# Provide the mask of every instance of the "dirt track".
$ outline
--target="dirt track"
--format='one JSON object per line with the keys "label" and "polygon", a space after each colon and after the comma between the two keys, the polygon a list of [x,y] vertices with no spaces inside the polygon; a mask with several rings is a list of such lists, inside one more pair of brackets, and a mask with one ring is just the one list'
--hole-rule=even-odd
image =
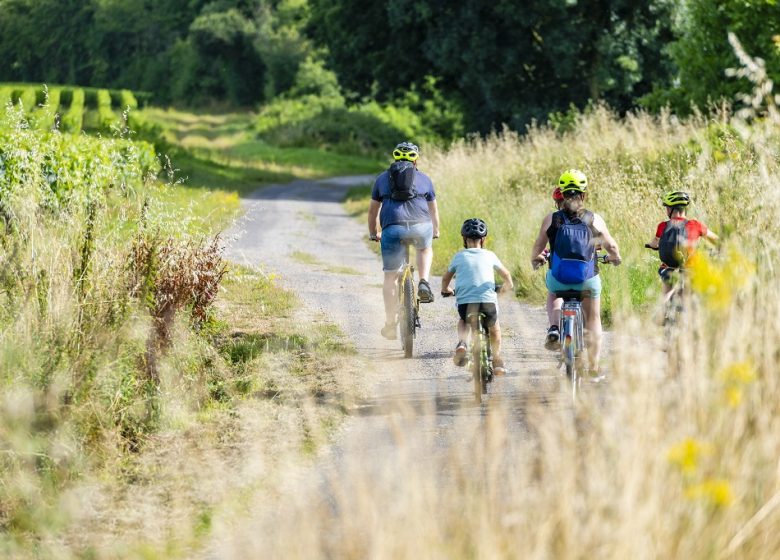
{"label": "dirt track", "polygon": [[[279,274],[283,286],[294,291],[304,303],[306,317],[328,320],[338,325],[372,366],[366,373],[369,397],[356,405],[331,446],[319,454],[314,464],[291,465],[280,484],[280,492],[288,498],[284,513],[260,503],[242,529],[231,525],[215,533],[220,556],[242,557],[248,550],[257,549],[268,535],[275,533],[285,515],[298,518],[302,510],[311,511],[312,504],[330,504],[351,478],[356,467],[371,480],[385,480],[388,488],[397,483],[387,464],[400,453],[399,442],[420,464],[433,464],[434,454],[439,458],[462,440],[461,426],[484,423],[494,408],[510,413],[516,434],[523,439],[526,402],[543,402],[546,409],[568,409],[571,405],[570,395],[561,389],[556,357],[541,346],[546,320],[543,309],[504,299],[500,308],[508,375],[496,379],[483,406],[475,405],[469,374],[451,362],[457,316],[454,300],[437,297],[435,303],[421,306],[422,327],[417,338],[414,359],[403,359],[399,342],[385,340],[379,334],[384,318],[381,290],[381,260],[366,245],[366,226],[347,214],[341,203],[349,186],[369,183],[374,177],[346,177],[320,182],[302,181],[265,188],[244,201],[246,214],[226,236],[232,239],[227,256],[236,263],[262,267],[265,272]],[[437,293],[441,278],[432,278],[433,293]]]}

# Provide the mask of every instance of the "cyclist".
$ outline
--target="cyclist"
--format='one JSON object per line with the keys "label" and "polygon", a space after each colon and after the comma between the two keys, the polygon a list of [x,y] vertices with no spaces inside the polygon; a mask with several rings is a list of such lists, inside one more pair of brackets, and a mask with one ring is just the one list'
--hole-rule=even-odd
{"label": "cyclist", "polygon": [[[548,215],[543,219],[539,234],[533,246],[531,256],[532,267],[537,268],[547,260],[546,245],[550,246],[550,267],[546,276],[546,285],[551,293],[567,290],[578,290],[583,292],[583,310],[585,317],[585,327],[588,332],[589,364],[591,375],[598,377],[602,330],[600,315],[600,303],[601,283],[596,258],[596,245],[600,245],[607,251],[610,263],[616,266],[622,262],[617,243],[610,234],[603,217],[585,208],[588,184],[587,176],[579,170],[572,169],[563,173],[559,179],[559,186],[564,197],[561,210]],[[562,300],[548,297],[547,311],[549,323],[545,344],[549,348],[555,348],[560,338],[559,328]]]}
{"label": "cyclist", "polygon": [[[486,317],[486,325],[489,330],[493,352],[493,370],[496,375],[503,375],[506,371],[504,362],[501,355],[501,332],[498,319],[497,295],[494,274],[494,269],[504,279],[504,289],[512,291],[514,287],[510,273],[492,251],[484,249],[485,239],[488,231],[486,223],[477,217],[465,220],[461,228],[464,248],[453,257],[442,279],[441,294],[446,295],[455,294],[459,317],[457,330],[459,340],[456,346],[454,360],[456,365],[462,367],[467,363],[467,342],[469,331],[467,317],[469,313],[484,313]],[[454,276],[456,280],[455,292],[448,287]]]}
{"label": "cyclist", "polygon": [[431,303],[434,298],[428,281],[433,256],[432,239],[439,237],[439,217],[434,188],[429,177],[416,169],[421,150],[411,142],[400,142],[392,152],[394,162],[390,168],[378,176],[373,186],[368,216],[369,239],[380,242],[384,273],[383,294],[386,317],[381,333],[387,339],[397,338],[397,302],[396,285],[397,275],[403,263],[404,251],[402,240],[411,240],[417,251],[417,267],[419,278],[418,295],[421,303]]}
{"label": "cyclist", "polygon": [[[694,252],[699,239],[703,238],[712,243],[717,243],[720,238],[704,224],[694,219],[687,218],[686,210],[691,201],[688,193],[681,191],[666,192],[662,198],[662,204],[666,209],[668,220],[658,224],[655,236],[647,245],[649,248],[658,249],[662,260],[658,273],[662,281],[665,297],[669,296],[673,287],[673,273],[683,266],[685,262]],[[682,254],[669,254],[664,250],[666,244],[672,244],[670,253],[675,253],[679,245],[684,245]]]}

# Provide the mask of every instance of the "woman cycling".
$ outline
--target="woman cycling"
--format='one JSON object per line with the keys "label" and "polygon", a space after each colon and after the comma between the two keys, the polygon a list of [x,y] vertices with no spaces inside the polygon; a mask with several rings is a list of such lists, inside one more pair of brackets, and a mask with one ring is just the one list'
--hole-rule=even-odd
{"label": "woman cycling", "polygon": [[[622,262],[617,244],[610,234],[606,224],[601,216],[585,208],[588,184],[587,177],[580,170],[572,169],[563,173],[559,179],[559,187],[564,198],[561,209],[544,217],[530,259],[535,269],[547,260],[546,247],[550,246],[550,267],[546,276],[546,285],[551,293],[567,290],[583,291],[583,307],[587,337],[590,374],[598,377],[602,330],[600,315],[600,296],[602,287],[597,264],[595,247],[599,245],[607,251],[610,263],[617,266]],[[550,326],[547,333],[546,344],[549,348],[551,340],[558,343],[561,306],[562,300],[548,298],[548,318]]]}

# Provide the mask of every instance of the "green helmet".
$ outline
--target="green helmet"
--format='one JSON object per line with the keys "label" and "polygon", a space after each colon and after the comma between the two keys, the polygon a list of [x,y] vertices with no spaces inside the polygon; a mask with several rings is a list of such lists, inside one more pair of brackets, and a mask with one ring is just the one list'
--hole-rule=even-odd
{"label": "green helmet", "polygon": [[664,206],[671,207],[681,206],[684,207],[688,206],[690,203],[690,197],[688,193],[681,191],[671,191],[664,194],[662,198],[662,202]]}
{"label": "green helmet", "polygon": [[584,193],[587,189],[588,182],[585,174],[577,169],[569,169],[560,176],[558,185],[564,195],[568,192],[575,192]]}

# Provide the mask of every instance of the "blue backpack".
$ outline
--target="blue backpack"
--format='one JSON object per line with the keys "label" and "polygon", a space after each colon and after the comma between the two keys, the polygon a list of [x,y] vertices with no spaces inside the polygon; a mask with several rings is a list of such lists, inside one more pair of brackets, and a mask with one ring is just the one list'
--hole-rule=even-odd
{"label": "blue backpack", "polygon": [[557,231],[551,257],[551,271],[554,278],[565,284],[579,284],[595,275],[595,248],[592,238],[591,226],[593,219],[593,212],[585,212],[581,218],[569,218],[564,211],[560,211],[563,221]]}

